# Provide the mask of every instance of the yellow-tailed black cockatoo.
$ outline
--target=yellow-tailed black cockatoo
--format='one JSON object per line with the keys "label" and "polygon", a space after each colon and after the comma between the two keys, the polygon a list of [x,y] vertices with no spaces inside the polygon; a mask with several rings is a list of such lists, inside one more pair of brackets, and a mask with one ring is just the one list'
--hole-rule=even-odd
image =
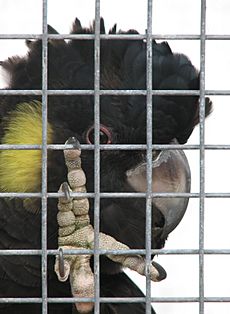
{"label": "yellow-tailed black cockatoo", "polygon": [[[100,90],[141,90],[146,89],[146,40],[108,40],[102,39],[100,43]],[[48,90],[94,90],[94,41],[75,39],[69,41],[52,39],[48,44]],[[101,95],[100,100],[100,144],[146,144],[146,95]],[[64,144],[69,137],[76,137],[81,144],[94,144],[94,95],[48,95],[48,106],[47,144]],[[153,144],[185,144],[199,120],[199,97],[195,95],[155,95],[151,98],[153,103],[152,128]],[[37,198],[0,198],[0,249],[41,249],[41,200]],[[1,144],[41,144],[42,138],[41,97],[34,95],[8,95],[0,97],[0,130]],[[100,205],[100,230],[133,249],[145,249],[145,227],[146,199],[137,197],[129,198],[101,198]],[[100,150],[100,192],[145,192],[147,187],[146,178],[146,150],[120,150]],[[199,90],[199,73],[185,55],[173,53],[166,42],[158,43],[152,40],[152,49],[153,89],[162,90]],[[41,192],[41,173],[42,163],[40,150],[0,150],[0,192]],[[0,255],[0,297],[41,297],[41,256],[14,256]],[[190,171],[186,157],[182,150],[153,150],[153,192],[190,192]],[[28,53],[25,57],[12,57],[0,64],[9,76],[9,89],[20,90],[40,90],[42,86],[42,40],[27,41]],[[178,225],[184,214],[188,202],[187,198],[160,198],[152,200],[152,248],[162,249],[170,232]],[[122,270],[120,265],[102,255],[100,265],[100,287],[101,297],[139,297],[144,295]],[[63,150],[48,150],[48,192],[57,192],[61,183],[65,181],[67,172],[64,161]],[[59,282],[54,271],[55,256],[48,257],[48,297],[72,297],[68,281],[64,283]],[[48,217],[47,228],[48,235],[47,248],[54,249],[58,248],[57,198],[49,198],[47,213]],[[103,303],[100,308],[101,313],[137,314],[145,312],[145,305],[141,303]],[[41,304],[31,303],[1,303],[0,313],[9,314],[41,313]],[[82,166],[86,174],[88,192],[94,192],[94,151],[83,149],[81,154]],[[48,314],[69,313],[77,313],[76,308],[70,303],[53,303],[48,306]],[[73,25],[72,34],[94,33],[94,27],[82,28],[80,21],[76,19]],[[90,198],[90,219],[93,226],[94,200]],[[206,116],[211,112],[211,100],[206,99]],[[101,34],[105,33],[103,18],[100,20]],[[118,34],[138,34],[134,30]],[[116,25],[111,29],[110,34],[116,34]],[[53,28],[49,26],[49,33],[57,33]]]}

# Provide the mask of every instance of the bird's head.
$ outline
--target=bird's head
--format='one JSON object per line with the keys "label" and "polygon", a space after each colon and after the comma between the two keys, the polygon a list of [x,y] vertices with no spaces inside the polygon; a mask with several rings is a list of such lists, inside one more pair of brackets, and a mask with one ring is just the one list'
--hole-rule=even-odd
{"label": "bird's head", "polygon": [[[73,90],[82,91],[82,95],[48,95],[48,121],[50,129],[49,143],[62,144],[72,135],[77,138],[81,144],[94,144],[95,122],[95,99],[93,93],[83,93],[94,89],[95,84],[94,75],[95,66],[94,61],[94,41],[75,39],[68,42],[61,40],[50,40],[48,47],[48,89],[53,90]],[[99,97],[100,108],[99,112],[100,122],[99,130],[100,144],[106,145],[117,144],[133,145],[146,144],[147,124],[147,105],[146,94],[135,95],[131,93],[124,95],[116,95],[108,93]],[[146,90],[146,42],[142,40],[101,40],[100,53],[100,90]],[[199,120],[199,98],[195,95],[153,95],[152,100],[152,136],[153,144],[185,144]],[[114,150],[101,149],[100,154],[100,184],[101,192],[147,192],[147,154],[145,149],[136,149],[128,150],[115,148]],[[180,54],[174,54],[166,42],[160,43],[153,41],[152,46],[152,88],[158,90],[199,90],[199,74],[187,57]],[[155,193],[190,193],[190,183],[191,179],[188,161],[182,149],[170,149],[164,150],[152,150],[152,161],[151,165],[152,179],[151,191]],[[118,228],[126,228],[131,223],[134,232],[126,235],[127,243],[131,246],[141,246],[138,242],[132,245],[133,235],[139,231],[138,222],[145,221],[145,199],[132,198],[128,199],[114,197],[101,200],[102,230],[116,236]],[[24,58],[13,58],[3,63],[3,67],[11,74],[11,89],[42,89],[42,48],[41,41],[27,42],[29,49],[28,55]],[[167,236],[178,224],[184,215],[188,201],[188,197],[152,197],[153,215],[153,231],[164,240]],[[58,162],[55,156],[59,152],[50,152],[54,155],[48,161],[48,182],[55,191],[62,182],[64,169],[60,170],[64,163]],[[83,150],[82,155],[83,166],[87,176],[88,192],[94,191],[94,154],[92,150]],[[7,105],[2,105],[2,114],[7,117],[5,122],[6,126],[5,131],[9,130],[9,107],[14,112],[16,104],[34,101],[34,96],[24,96],[7,100]],[[77,18],[72,29],[74,34],[93,33],[94,28],[84,29]],[[211,112],[211,103],[207,98],[206,103],[206,116]],[[33,138],[33,120],[28,131]],[[104,23],[101,19],[101,33],[104,33]],[[112,27],[110,34],[116,33],[116,27]],[[49,33],[56,33],[53,28],[49,26]],[[138,33],[131,30],[125,34]],[[116,221],[121,221],[120,226],[116,225]],[[122,227],[122,219],[127,222]]]}

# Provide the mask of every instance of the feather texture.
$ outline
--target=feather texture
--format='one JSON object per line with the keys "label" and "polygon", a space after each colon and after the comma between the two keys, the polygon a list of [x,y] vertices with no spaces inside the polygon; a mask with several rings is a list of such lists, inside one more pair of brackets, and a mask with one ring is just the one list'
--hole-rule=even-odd
{"label": "feather texture", "polygon": [[[50,40],[48,44],[48,89],[53,90],[89,90],[94,88],[94,41],[76,39],[67,42],[63,40]],[[109,89],[146,89],[146,42],[139,40],[109,40],[101,40],[100,63],[100,88],[104,90]],[[113,144],[146,144],[146,97],[131,95],[122,96],[114,95],[102,95],[100,99],[100,109],[101,137],[106,136],[103,130],[108,129]],[[90,95],[69,95],[61,96],[48,95],[48,143],[62,144],[73,135],[82,144],[88,143],[87,134],[94,126],[94,97]],[[40,199],[0,199],[0,249],[10,248],[41,249],[41,218],[38,214]],[[153,97],[153,142],[159,144],[171,144],[174,139],[181,144],[186,143],[195,126],[198,122],[199,100],[198,96],[159,96]],[[41,144],[42,121],[41,116],[41,97],[32,95],[22,96],[0,96],[0,138],[2,144]],[[100,201],[100,230],[132,248],[145,248],[145,199],[137,198],[107,198]],[[199,73],[185,55],[173,53],[166,42],[160,43],[153,41],[153,89],[168,90],[199,90]],[[0,256],[0,297],[41,297],[40,256]],[[40,187],[41,163],[41,151],[0,151],[0,191],[38,191]],[[100,192],[136,192],[127,181],[127,171],[136,167],[147,158],[145,151],[100,150]],[[42,89],[42,41],[27,41],[29,52],[25,57],[13,57],[4,62],[3,66],[9,74],[10,80],[9,89]],[[123,274],[120,265],[102,256],[100,265],[101,279],[101,294],[107,296],[143,296],[142,292]],[[62,151],[49,151],[48,160],[48,192],[57,192],[61,183],[67,180]],[[166,218],[154,203],[152,209],[152,248],[163,248],[168,235],[163,232]],[[57,200],[48,198],[47,247],[51,249],[57,249]],[[48,296],[72,296],[68,284],[59,283],[54,273],[54,256],[48,256]],[[145,313],[144,304],[102,304],[100,313],[124,314],[130,311],[134,314]],[[86,149],[82,154],[82,165],[87,177],[87,192],[94,192],[94,152]],[[0,313],[40,313],[40,305],[11,305],[6,309],[4,304]],[[49,304],[49,314],[63,313],[67,314],[76,313],[69,304]],[[94,33],[94,26],[83,28],[77,18],[72,29],[72,34]],[[90,208],[89,213],[92,226],[94,222],[94,200],[90,198]],[[212,107],[211,100],[206,98],[206,115],[210,114]],[[137,34],[132,29],[127,32],[118,31],[119,34]],[[102,18],[101,23],[101,33],[105,33],[104,22]],[[109,34],[117,33],[115,25]],[[57,33],[54,29],[49,27],[50,33]]]}
{"label": "feather texture", "polygon": [[[41,184],[41,150],[0,150],[0,190],[8,192],[39,192]],[[2,144],[32,144],[41,145],[42,141],[42,120],[41,103],[37,101],[35,101],[28,103],[22,103],[16,106],[16,109],[11,112],[4,120],[4,129],[5,133],[2,139]],[[52,127],[48,123],[47,142],[52,144]]]}

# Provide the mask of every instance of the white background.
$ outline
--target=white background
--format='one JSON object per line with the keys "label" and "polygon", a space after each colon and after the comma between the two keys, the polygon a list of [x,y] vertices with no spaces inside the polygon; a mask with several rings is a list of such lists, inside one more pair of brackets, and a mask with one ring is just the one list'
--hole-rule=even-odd
{"label": "white background", "polygon": [[[197,297],[199,293],[199,271],[198,256],[191,255],[179,256],[170,255],[166,256],[160,255],[156,260],[167,269],[168,277],[162,282],[152,284],[152,296],[169,297]],[[155,0],[153,11],[153,34],[200,34],[200,0]],[[0,33],[28,33],[42,33],[42,5],[41,0],[0,0]],[[230,242],[230,199],[206,198],[205,203],[205,249],[228,249]],[[101,5],[101,14],[104,18],[107,31],[117,22],[119,29],[127,30],[133,28],[144,34],[146,27],[146,18],[147,6],[145,0],[102,0]],[[68,33],[75,18],[79,18],[84,26],[88,26],[94,17],[94,0],[48,0],[48,22],[61,33]],[[230,41],[206,41],[206,89],[225,90],[230,90]],[[205,297],[230,297],[230,255],[217,255],[215,256],[205,256]],[[207,150],[205,156],[205,192],[230,192],[230,168],[229,164],[230,154],[228,150],[223,151]],[[230,110],[230,96],[212,96],[214,110],[210,118],[206,119],[205,144],[230,144],[230,124],[229,120]],[[199,200],[191,199],[185,217],[179,226],[170,236],[165,248],[182,249],[197,249],[199,245]],[[230,0],[207,0],[207,34],[221,35],[226,34],[230,35]],[[198,69],[200,66],[200,42],[195,40],[188,41],[172,40],[169,43],[173,51],[187,54]],[[171,303],[161,304],[153,304],[157,314],[199,314],[199,305],[195,303],[185,303],[179,304]],[[23,40],[0,40],[0,61],[15,54],[22,55],[26,53],[26,48]],[[199,192],[199,151],[186,151],[192,171],[192,192]],[[230,303],[206,303],[205,308],[205,314],[230,314]],[[145,279],[133,273],[128,272],[141,288],[145,292]],[[199,130],[198,126],[189,140],[190,145],[199,143]],[[2,79],[1,88],[6,85]]]}

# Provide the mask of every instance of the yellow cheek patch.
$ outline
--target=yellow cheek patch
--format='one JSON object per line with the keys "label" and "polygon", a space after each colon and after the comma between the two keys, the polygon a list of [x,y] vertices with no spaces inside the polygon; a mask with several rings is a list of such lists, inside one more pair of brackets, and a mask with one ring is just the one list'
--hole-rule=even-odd
{"label": "yellow cheek patch", "polygon": [[[0,150],[0,190],[8,192],[36,192],[40,191],[41,186],[42,150]],[[40,101],[33,101],[32,102],[19,104],[14,111],[9,114],[6,121],[5,134],[2,139],[2,144],[35,144],[40,145],[42,142],[42,106]],[[47,131],[47,142],[48,144],[52,143],[53,133],[51,125],[48,122]]]}

